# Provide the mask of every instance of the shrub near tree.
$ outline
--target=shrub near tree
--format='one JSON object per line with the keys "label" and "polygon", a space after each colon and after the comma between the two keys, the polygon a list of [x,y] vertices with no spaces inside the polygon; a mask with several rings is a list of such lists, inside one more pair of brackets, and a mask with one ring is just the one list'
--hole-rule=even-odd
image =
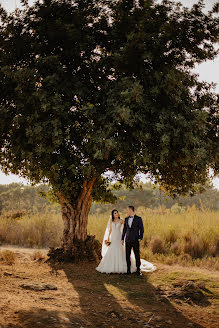
{"label": "shrub near tree", "polygon": [[47,181],[52,186],[54,195],[61,205],[64,224],[64,234],[61,248],[66,259],[85,258],[96,258],[99,254],[100,246],[93,237],[87,235],[87,222],[92,200],[111,201],[116,198],[108,188],[109,179],[102,175],[109,171],[113,172],[115,180],[133,188],[136,173],[147,173],[165,190],[173,197],[187,192],[194,194],[208,179],[208,172],[211,167],[214,173],[218,172],[216,96],[210,83],[200,82],[192,70],[196,64],[215,57],[217,53],[214,47],[218,34],[218,20],[214,16],[217,6],[210,12],[203,14],[203,4],[200,0],[190,10],[167,0],[157,3],[151,0],[132,1],[128,0],[108,1],[95,0],[73,1],[43,0],[10,14],[0,8],[0,86],[0,138],[1,148],[0,161],[2,171],[14,173],[29,179],[34,183]]}

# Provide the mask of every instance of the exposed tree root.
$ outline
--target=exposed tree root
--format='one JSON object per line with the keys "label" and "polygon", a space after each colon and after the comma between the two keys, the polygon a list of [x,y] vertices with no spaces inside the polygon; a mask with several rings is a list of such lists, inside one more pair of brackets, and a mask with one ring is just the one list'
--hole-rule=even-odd
{"label": "exposed tree root", "polygon": [[87,236],[87,239],[84,241],[74,241],[72,248],[69,251],[65,253],[63,248],[50,248],[50,249],[47,255],[49,257],[46,262],[52,261],[59,262],[79,262],[85,260],[98,262],[101,258],[101,244],[96,238],[95,240],[95,236]]}

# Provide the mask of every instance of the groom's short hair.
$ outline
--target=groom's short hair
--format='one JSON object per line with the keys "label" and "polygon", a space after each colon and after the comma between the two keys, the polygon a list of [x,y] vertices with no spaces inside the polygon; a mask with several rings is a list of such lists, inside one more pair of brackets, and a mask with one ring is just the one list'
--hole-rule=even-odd
{"label": "groom's short hair", "polygon": [[135,209],[134,210],[134,206],[130,205],[131,206],[127,206],[132,209],[133,213]]}

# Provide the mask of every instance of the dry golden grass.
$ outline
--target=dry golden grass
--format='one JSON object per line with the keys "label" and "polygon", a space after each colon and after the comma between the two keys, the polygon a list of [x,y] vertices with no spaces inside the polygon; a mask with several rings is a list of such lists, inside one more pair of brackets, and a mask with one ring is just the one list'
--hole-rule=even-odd
{"label": "dry golden grass", "polygon": [[43,252],[38,250],[34,250],[32,254],[31,255],[31,259],[36,261],[40,261],[44,259],[46,259],[45,253],[44,255]]}
{"label": "dry golden grass", "polygon": [[[150,261],[159,261],[170,265],[174,263],[190,266],[194,265],[214,269],[219,269],[219,213],[205,209],[199,210],[194,206],[181,213],[174,213],[169,210],[154,211],[140,207],[135,212],[143,218],[145,231],[143,240],[141,243],[141,256]],[[16,219],[0,217],[0,244],[7,244],[38,248],[45,247],[59,247],[63,230],[63,222],[60,214],[50,214],[38,215],[34,215],[26,216]],[[111,212],[107,212],[103,214],[90,215],[88,222],[88,234],[95,235],[98,240],[102,241],[107,222]],[[126,213],[120,213],[121,217],[125,219]]]}
{"label": "dry golden grass", "polygon": [[159,237],[155,237],[151,239],[150,244],[150,248],[153,254],[165,254],[165,245],[163,240]]}
{"label": "dry golden grass", "polygon": [[11,218],[1,217],[0,220],[0,243],[5,244],[17,245],[21,246],[30,247],[55,247],[59,245],[62,236],[63,226],[61,215],[53,214],[40,214],[36,215],[24,216],[15,220]]}
{"label": "dry golden grass", "polygon": [[[169,265],[173,264],[192,265],[201,266],[217,270],[219,270],[219,213],[205,209],[199,210],[194,206],[189,208],[182,213],[174,213],[170,211],[161,210],[153,211],[150,209],[138,208],[135,212],[143,218],[145,231],[143,240],[141,243],[141,256],[150,261],[159,261]],[[88,230],[90,234],[95,234],[97,238],[101,241],[110,212],[103,215],[93,215],[89,217]],[[127,213],[120,213],[121,217],[125,217]]]}
{"label": "dry golden grass", "polygon": [[13,251],[8,250],[4,250],[0,252],[0,261],[8,265],[11,265],[15,263],[16,255]]}

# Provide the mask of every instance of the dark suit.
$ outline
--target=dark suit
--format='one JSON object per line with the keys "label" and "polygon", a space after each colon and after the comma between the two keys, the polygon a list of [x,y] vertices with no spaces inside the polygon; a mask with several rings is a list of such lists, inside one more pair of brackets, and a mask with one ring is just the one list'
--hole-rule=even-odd
{"label": "dark suit", "polygon": [[[135,214],[132,223],[131,228],[129,227],[128,222],[129,217],[126,217],[125,219],[122,236],[122,241],[125,238],[126,246],[125,244],[126,251],[127,271],[130,271],[131,262],[130,259],[131,251],[132,247],[135,255],[137,271],[140,271],[140,263],[141,265],[140,258],[139,243],[139,239],[142,240],[144,232],[144,228],[142,218],[136,215]],[[126,234],[126,239],[125,236]]]}

